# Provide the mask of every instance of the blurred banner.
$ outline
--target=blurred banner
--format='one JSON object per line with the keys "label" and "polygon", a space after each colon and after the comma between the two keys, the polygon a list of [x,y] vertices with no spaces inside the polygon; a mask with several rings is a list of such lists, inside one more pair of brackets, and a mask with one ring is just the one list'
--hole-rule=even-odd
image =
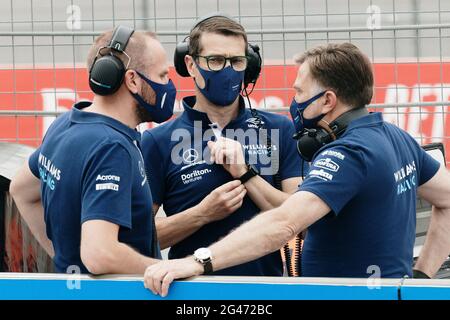
{"label": "blurred banner", "polygon": [[33,236],[25,223],[21,218],[16,206],[9,194],[6,194],[4,223],[5,227],[5,233],[3,265],[3,270],[9,272],[35,272],[46,273],[53,272],[53,263],[51,259],[41,247]]}
{"label": "blurred banner", "polygon": [[[450,146],[450,127],[448,106],[432,105],[437,101],[450,101],[450,63],[437,63],[381,63],[373,64],[375,80],[375,89],[372,103],[387,105],[382,108],[373,109],[384,113],[385,120],[393,123],[406,130],[422,144],[442,141],[448,151]],[[87,82],[87,72],[85,68],[36,68],[32,69],[0,70],[0,110],[64,111],[69,110],[75,101],[92,99],[92,95]],[[289,88],[296,76],[297,70],[296,65],[270,65],[263,68],[260,80],[251,96],[252,106],[270,110],[276,108],[279,113],[281,108],[286,107],[285,115],[295,92]],[[0,116],[0,136],[2,141],[13,141],[34,146],[38,146],[46,130],[55,117],[34,115],[35,116]],[[178,89],[177,101],[175,110],[181,111],[179,101],[185,96],[193,94],[193,81],[189,78],[180,78],[172,68],[170,74]],[[397,108],[396,104],[404,104]]]}
{"label": "blurred banner", "polygon": [[53,272],[53,262],[33,236],[21,216],[8,191],[10,181],[17,171],[23,164],[34,150],[33,148],[26,146],[17,144],[0,142],[0,271],[9,272]]}

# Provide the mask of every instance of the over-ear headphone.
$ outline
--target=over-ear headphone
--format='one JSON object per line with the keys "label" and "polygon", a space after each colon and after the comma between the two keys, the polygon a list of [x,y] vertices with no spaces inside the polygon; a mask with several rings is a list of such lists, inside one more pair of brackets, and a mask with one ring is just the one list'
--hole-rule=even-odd
{"label": "over-ear headphone", "polygon": [[[262,63],[262,59],[260,53],[260,49],[258,45],[249,43],[248,45],[246,54],[248,59],[248,63],[244,78],[244,87],[247,87],[250,83],[255,84],[259,76],[261,69]],[[177,44],[174,55],[174,65],[177,72],[180,76],[185,77],[189,77],[190,75],[186,67],[184,59],[189,52],[189,36],[181,42]],[[200,18],[192,28],[191,32],[198,26],[205,21],[214,17],[223,17],[235,21],[232,17],[225,14],[217,13],[212,13]]]}
{"label": "over-ear headphone", "polygon": [[320,127],[312,129],[305,129],[302,131],[295,134],[293,139],[297,139],[297,149],[301,157],[308,162],[312,160],[317,151],[324,146],[340,137],[346,130],[351,121],[364,116],[370,112],[364,107],[360,108],[354,109],[346,112],[329,124],[322,120],[319,121]]}
{"label": "over-ear headphone", "polygon": [[[94,93],[104,96],[113,94],[119,89],[123,81],[125,73],[127,69],[131,59],[126,53],[125,49],[129,40],[135,30],[129,27],[120,25],[114,31],[110,43],[106,46],[99,49],[89,71],[89,86]],[[128,59],[126,66],[124,64],[114,53],[123,53]],[[102,51],[108,51],[107,53],[103,53]]]}

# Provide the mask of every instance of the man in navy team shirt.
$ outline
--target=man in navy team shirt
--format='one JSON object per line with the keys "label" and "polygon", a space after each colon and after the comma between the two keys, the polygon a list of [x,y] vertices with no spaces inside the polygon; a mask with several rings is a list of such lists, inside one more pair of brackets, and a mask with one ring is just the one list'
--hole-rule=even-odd
{"label": "man in navy team shirt", "polygon": [[[167,217],[155,219],[161,248],[170,247],[169,259],[180,258],[193,254],[195,249],[208,246],[219,239],[244,222],[251,219],[261,211],[277,207],[295,191],[300,181],[301,161],[293,142],[294,127],[287,117],[267,112],[259,112],[259,119],[254,117],[249,109],[245,108],[244,99],[240,96],[247,65],[247,38],[244,28],[237,22],[227,16],[217,15],[201,20],[191,31],[189,39],[189,51],[184,60],[188,71],[195,83],[195,95],[182,100],[184,112],[176,119],[143,133],[142,143],[143,151],[152,191],[155,213],[162,205]],[[280,252],[268,252],[264,257],[215,273],[225,275],[270,276],[281,276],[283,272]],[[267,138],[258,136],[262,132],[256,123],[261,119],[265,129],[271,137],[272,156],[278,158],[278,166],[268,158]],[[275,179],[281,182],[281,190],[275,188]],[[246,245],[247,249],[251,251],[253,245]]]}
{"label": "man in navy team shirt", "polygon": [[[200,274],[208,270],[219,270],[251,261],[276,250],[287,240],[308,227],[302,258],[303,275],[309,277],[369,277],[375,269],[383,278],[420,277],[433,277],[450,252],[450,176],[447,170],[425,152],[411,136],[397,127],[383,121],[381,113],[369,113],[365,107],[372,99],[373,77],[369,60],[353,44],[345,43],[318,47],[305,52],[297,61],[300,65],[297,78],[294,84],[296,95],[291,107],[294,120],[303,142],[312,137],[317,138],[318,132],[327,132],[328,141],[321,145],[311,154],[313,140],[309,140],[309,149],[299,143],[299,150],[312,157],[312,164],[309,172],[298,191],[277,208],[261,214],[243,225],[218,242],[204,249],[201,257],[190,256],[179,260],[164,261],[147,268],[144,284],[154,292],[165,296],[172,280]],[[431,221],[424,246],[413,271],[413,249],[415,237],[416,209],[416,194],[433,205]],[[350,116],[346,129],[342,132],[337,132],[344,118]]]}
{"label": "man in navy team shirt", "polygon": [[[23,217],[39,242],[53,258],[56,272],[77,272],[98,274],[113,273],[142,274],[146,267],[158,261],[160,254],[155,232],[151,193],[140,148],[140,133],[134,128],[143,121],[164,121],[172,115],[176,91],[168,76],[168,65],[165,51],[153,33],[143,32],[120,26],[113,31],[105,32],[96,39],[88,54],[88,66],[90,70],[90,84],[96,94],[92,102],[80,102],[75,104],[72,110],[57,118],[47,132],[40,147],[31,155],[28,161],[12,181],[10,191]],[[121,63],[124,67],[115,91],[103,92],[104,88],[112,89],[112,78]]]}

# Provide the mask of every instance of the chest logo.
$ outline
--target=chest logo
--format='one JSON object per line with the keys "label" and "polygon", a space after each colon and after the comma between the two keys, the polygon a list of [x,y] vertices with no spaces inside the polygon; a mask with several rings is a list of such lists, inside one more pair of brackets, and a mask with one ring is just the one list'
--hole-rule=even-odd
{"label": "chest logo", "polygon": [[256,129],[260,128],[261,125],[264,125],[265,122],[262,120],[253,117],[248,119],[244,122],[246,122],[248,127],[250,128],[254,128]]}
{"label": "chest logo", "polygon": [[191,148],[183,152],[183,159],[185,163],[190,164],[194,163],[195,162],[199,159],[199,154],[197,151],[197,150]]}

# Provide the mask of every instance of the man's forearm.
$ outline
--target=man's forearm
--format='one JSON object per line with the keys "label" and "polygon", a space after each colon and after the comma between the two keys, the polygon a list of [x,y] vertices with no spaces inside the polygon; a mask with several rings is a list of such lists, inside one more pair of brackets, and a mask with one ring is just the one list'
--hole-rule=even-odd
{"label": "man's forearm", "polygon": [[247,181],[244,185],[247,190],[247,194],[256,205],[263,211],[269,210],[280,206],[290,195],[290,194],[279,190],[271,185],[265,180],[261,176],[256,176]]}
{"label": "man's forearm", "polygon": [[208,222],[201,212],[199,207],[196,206],[169,217],[156,218],[156,228],[161,249],[167,248],[183,240],[195,232]]}
{"label": "man's forearm", "polygon": [[290,229],[285,227],[285,222],[282,221],[284,216],[280,208],[276,208],[256,217],[248,222],[244,224],[224,238],[210,247],[213,258],[213,268],[215,271],[248,262],[275,251],[282,247],[288,241],[294,237],[295,233]]}
{"label": "man's forearm", "polygon": [[213,263],[213,269],[218,270],[248,262],[275,251],[281,248],[284,244],[310,225],[321,218],[330,211],[330,208],[321,200],[316,196],[308,192],[298,192],[293,195],[279,207],[266,212],[256,217],[244,224],[221,240],[210,247],[212,253]]}
{"label": "man's forearm", "polygon": [[421,251],[420,256],[414,268],[423,272],[432,278],[434,276],[450,253],[450,209],[441,209],[433,207],[431,219],[425,243]]}
{"label": "man's forearm", "polygon": [[46,232],[46,227],[44,217],[44,209],[42,205],[41,201],[31,203],[23,201],[19,198],[14,198],[17,207],[23,219],[26,223],[31,232],[38,242],[44,249],[50,257],[54,258],[54,250],[52,242],[48,238]]}
{"label": "man's forearm", "polygon": [[107,264],[103,266],[104,269],[97,273],[102,274],[143,274],[148,266],[160,261],[160,260],[147,257],[140,254],[133,249],[127,245],[122,243],[118,243],[110,253],[110,259],[107,259]]}

